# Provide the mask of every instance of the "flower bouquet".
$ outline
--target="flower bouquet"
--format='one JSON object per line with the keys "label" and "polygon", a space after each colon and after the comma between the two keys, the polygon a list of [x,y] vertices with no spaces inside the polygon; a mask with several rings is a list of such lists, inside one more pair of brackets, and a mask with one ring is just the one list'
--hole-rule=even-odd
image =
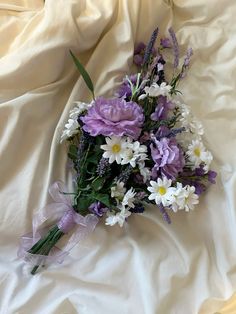
{"label": "flower bouquet", "polygon": [[[75,182],[73,191],[68,192],[63,182],[54,182],[49,191],[54,201],[39,211],[33,219],[33,233],[22,236],[18,256],[34,264],[32,275],[39,267],[52,262],[62,262],[73,246],[94,230],[97,223],[102,219],[106,225],[113,226],[118,224],[121,228],[131,215],[143,213],[148,203],[154,205],[167,223],[171,223],[169,213],[183,210],[189,213],[198,203],[200,194],[204,192],[209,182],[215,183],[216,173],[209,168],[213,158],[202,142],[203,128],[201,124],[192,114],[189,107],[182,102],[179,97],[180,92],[177,88],[179,81],[183,79],[189,66],[192,50],[188,49],[179,68],[179,47],[174,31],[170,27],[169,38],[161,38],[158,47],[155,46],[159,29],[155,29],[148,44],[141,43],[136,46],[134,53],[134,62],[138,67],[137,73],[125,76],[113,99],[95,97],[93,84],[90,77],[78,59],[70,52],[75,64],[92,94],[93,100],[88,103],[80,102],[69,112],[69,118],[61,137],[61,141],[68,140],[68,156],[73,164]],[[167,79],[165,54],[166,50],[172,50],[174,59],[171,76]],[[68,232],[70,236],[63,250],[56,248],[57,242]],[[39,228],[44,222],[54,217],[55,224],[49,228]]]}

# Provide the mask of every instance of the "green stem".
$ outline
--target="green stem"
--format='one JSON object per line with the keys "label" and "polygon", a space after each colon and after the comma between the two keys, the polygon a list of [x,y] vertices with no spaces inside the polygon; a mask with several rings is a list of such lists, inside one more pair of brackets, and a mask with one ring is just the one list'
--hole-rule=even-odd
{"label": "green stem", "polygon": [[32,246],[32,247],[28,252],[32,254],[34,254],[38,253],[43,245],[47,242],[48,242],[48,239],[50,239],[52,235],[56,232],[58,228],[57,225],[56,225],[52,227],[44,237],[40,239],[37,243]]}
{"label": "green stem", "polygon": [[31,272],[32,275],[34,275],[39,267],[39,265],[38,265],[34,266],[34,267]]}
{"label": "green stem", "polygon": [[[64,234],[58,227],[57,225],[56,225],[52,227],[47,234],[34,245],[28,252],[32,254],[38,254],[47,256],[51,250],[56,244],[59,240]],[[35,265],[32,270],[30,274],[34,275],[38,269],[40,265]]]}
{"label": "green stem", "polygon": [[[80,168],[83,169],[84,169],[84,168],[88,155],[91,145],[92,144],[89,144],[85,154],[83,158],[83,162],[81,166],[80,164]],[[77,185],[78,185],[79,188],[80,186],[81,181],[83,177],[83,176],[80,175]]]}

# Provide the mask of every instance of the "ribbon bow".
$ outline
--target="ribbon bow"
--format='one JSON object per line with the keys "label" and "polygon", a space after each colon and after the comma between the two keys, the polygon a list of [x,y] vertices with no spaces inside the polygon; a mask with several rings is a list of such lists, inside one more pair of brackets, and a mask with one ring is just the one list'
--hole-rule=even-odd
{"label": "ribbon bow", "polygon": [[[22,258],[26,261],[38,265],[44,263],[50,264],[54,262],[62,263],[69,252],[75,245],[86,237],[90,233],[94,230],[99,220],[98,217],[93,214],[86,215],[85,217],[75,212],[72,206],[71,201],[69,196],[65,194],[66,188],[63,182],[58,181],[52,184],[49,189],[49,192],[54,202],[42,208],[34,215],[32,225],[33,232],[22,236],[19,248],[17,254],[19,258]],[[28,252],[35,243],[47,232],[48,228],[39,229],[40,226],[49,219],[54,222],[63,233],[68,233],[73,228],[75,228],[67,243],[62,250],[54,247],[47,256],[38,254],[32,254]]]}

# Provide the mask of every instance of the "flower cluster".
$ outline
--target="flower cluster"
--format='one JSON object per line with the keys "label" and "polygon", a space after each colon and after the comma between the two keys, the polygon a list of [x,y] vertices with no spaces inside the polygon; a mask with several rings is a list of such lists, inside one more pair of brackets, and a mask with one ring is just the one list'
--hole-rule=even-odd
{"label": "flower cluster", "polygon": [[[210,168],[213,157],[203,144],[202,137],[204,133],[203,126],[192,113],[189,107],[181,101],[177,87],[179,82],[185,75],[193,53],[191,47],[187,50],[182,66],[178,69],[180,63],[179,54],[179,46],[173,29],[169,30],[170,38],[161,38],[159,47],[155,47],[159,29],[155,29],[148,44],[140,43],[134,49],[134,62],[138,68],[137,73],[125,76],[114,97],[110,99],[102,97],[95,98],[90,104],[80,103],[72,110],[62,135],[62,140],[67,138],[71,141],[70,150],[74,150],[75,154],[70,156],[76,165],[79,172],[77,184],[79,195],[76,199],[75,210],[85,214],[91,212],[100,217],[106,214],[106,225],[114,225],[118,223],[121,227],[132,213],[139,213],[145,211],[145,204],[155,204],[168,222],[170,222],[168,211],[176,212],[180,210],[191,211],[199,201],[199,196],[207,187],[208,183],[214,183],[216,175]],[[78,149],[73,141],[76,137],[85,135],[94,141],[92,146],[89,142],[84,146],[83,155],[79,162],[76,158]],[[172,49],[174,58],[172,78],[167,80],[165,53],[165,49]]]}
{"label": "flower cluster", "polygon": [[[169,29],[169,38],[161,38],[159,46],[155,46],[158,36],[158,27],[153,33],[148,44],[140,43],[134,49],[134,63],[137,67],[137,72],[124,77],[113,98],[95,97],[92,80],[78,59],[70,52],[75,64],[93,96],[93,100],[89,103],[77,102],[75,107],[69,113],[69,117],[61,136],[61,141],[68,140],[68,157],[72,162],[74,170],[74,191],[67,193],[61,184],[56,182],[52,186],[50,193],[55,201],[50,207],[62,212],[60,220],[41,238],[35,244],[35,238],[22,237],[22,246],[19,250],[19,255],[26,260],[31,260],[35,256],[35,265],[31,273],[35,273],[39,266],[52,259],[51,254],[55,254],[60,262],[68,252],[68,246],[66,250],[66,254],[51,250],[63,235],[79,225],[69,242],[70,247],[94,229],[100,218],[105,217],[105,224],[109,226],[118,224],[121,228],[131,215],[144,212],[147,204],[153,204],[160,212],[163,218],[167,223],[171,223],[170,214],[181,210],[187,212],[192,211],[199,202],[199,197],[206,189],[209,183],[215,183],[216,173],[210,169],[213,157],[203,143],[202,137],[204,133],[203,126],[192,113],[189,106],[185,105],[179,96],[178,83],[185,77],[193,53],[191,47],[187,51],[181,67],[178,41],[172,28]],[[171,62],[165,58],[166,49],[173,51],[173,72],[166,71],[165,64]],[[39,215],[33,225],[35,233]],[[73,201],[69,200],[68,195],[73,195]]]}

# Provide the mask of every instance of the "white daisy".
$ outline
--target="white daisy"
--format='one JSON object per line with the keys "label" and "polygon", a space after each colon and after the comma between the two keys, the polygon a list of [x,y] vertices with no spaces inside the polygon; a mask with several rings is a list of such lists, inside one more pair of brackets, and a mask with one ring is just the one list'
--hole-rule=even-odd
{"label": "white daisy", "polygon": [[204,133],[204,129],[202,124],[197,118],[193,117],[192,120],[189,125],[190,129],[191,132],[197,136],[201,137]]}
{"label": "white daisy", "polygon": [[126,191],[126,188],[124,186],[124,182],[117,181],[115,186],[112,186],[111,189],[111,197],[114,198],[119,199],[117,200],[122,200]]}
{"label": "white daisy", "polygon": [[175,199],[171,206],[171,209],[175,212],[176,212],[181,209],[182,206],[183,208],[184,200],[185,198],[187,194],[186,195],[186,190],[183,186],[182,184],[183,183],[177,182],[176,191],[175,189],[174,195],[174,199]]}
{"label": "white daisy", "polygon": [[192,116],[190,110],[190,109],[187,105],[183,104],[179,104],[179,107],[178,107],[180,111],[181,117],[180,115],[179,121],[180,121],[182,126],[186,128],[188,128],[190,124],[192,121]]}
{"label": "white daisy", "polygon": [[145,163],[144,161],[140,161],[139,163],[138,161],[138,165],[140,173],[143,178],[143,182],[146,183],[149,179],[150,181],[151,173],[151,172],[149,168],[145,167]]}
{"label": "white daisy", "polygon": [[109,163],[113,163],[115,161],[118,163],[116,164],[121,164],[121,162],[123,155],[124,155],[127,148],[127,143],[126,138],[123,138],[115,136],[110,136],[112,137],[106,137],[105,139],[106,141],[106,145],[102,145],[100,146],[105,152],[103,153],[103,157],[105,158],[109,158]]}
{"label": "white daisy", "polygon": [[129,208],[133,208],[135,207],[134,203],[133,203],[135,199],[134,197],[136,194],[135,190],[132,188],[128,190],[124,196],[123,200],[122,201],[122,205],[124,206],[128,206]]}
{"label": "white daisy", "polygon": [[179,108],[181,116],[179,120],[181,124],[181,126],[185,127],[186,130],[191,132],[197,137],[201,137],[204,133],[203,125],[202,124],[198,119],[193,116],[191,112],[190,107],[185,104],[181,104],[180,102],[177,102],[177,107]]}
{"label": "white daisy", "polygon": [[107,213],[107,216],[105,224],[108,225],[112,226],[118,223],[120,227],[122,227],[125,221],[131,214],[131,212],[127,209],[123,208],[121,211],[115,214],[110,212]]}
{"label": "white daisy", "polygon": [[201,141],[197,139],[198,140],[193,140],[189,146],[188,147],[187,154],[189,157],[190,162],[194,164],[193,165],[192,168],[194,169],[198,168],[203,162],[205,165],[205,166],[204,170],[207,171],[208,170],[210,165],[213,158],[211,153],[208,151],[206,149]]}
{"label": "white daisy", "polygon": [[171,187],[172,181],[170,180],[165,177],[162,179],[158,178],[157,181],[150,181],[150,186],[147,188],[150,193],[151,191],[151,194],[149,196],[149,200],[155,200],[156,204],[158,205],[162,203],[164,205],[162,206],[167,206],[171,205],[174,201],[174,196],[175,188],[173,187]]}
{"label": "white daisy", "polygon": [[175,202],[173,203],[171,207],[173,211],[182,210],[188,211],[193,210],[195,205],[199,203],[199,197],[195,192],[195,187],[193,186],[187,185],[183,187],[181,183],[177,183],[177,185],[176,190],[174,194],[175,198]]}
{"label": "white daisy", "polygon": [[122,159],[121,164],[124,165],[129,163],[133,168],[136,166],[136,159],[134,154],[134,150],[133,152],[132,148],[127,148],[124,153],[122,157]]}
{"label": "white daisy", "polygon": [[92,103],[88,103],[77,101],[79,102],[74,102],[77,104],[71,111],[70,109],[69,116],[69,117],[73,119],[77,119],[79,115],[90,108],[93,104],[93,101]]}
{"label": "white daisy", "polygon": [[204,162],[204,166],[203,168],[205,172],[208,172],[209,170],[209,168],[213,159],[213,157],[211,153],[212,152],[206,151],[203,153],[202,154],[202,161]]}
{"label": "white daisy", "polygon": [[147,149],[148,148],[144,145],[141,145],[140,142],[136,141],[132,143],[130,139],[129,138],[129,142],[127,150],[124,153],[121,163],[122,165],[130,163],[129,164],[134,168],[136,165],[137,161],[143,161],[147,159],[147,153],[146,155]]}
{"label": "white daisy", "polygon": [[139,98],[139,99],[143,99],[147,97],[147,96],[152,97],[157,97],[161,95],[165,96],[169,96],[170,92],[172,88],[172,87],[165,82],[164,82],[159,85],[157,83],[153,83],[151,86],[147,86],[144,88],[145,94],[142,94]]}
{"label": "white daisy", "polygon": [[141,145],[139,141],[136,141],[132,143],[132,148],[136,154],[146,153],[147,151],[147,147],[145,145]]}
{"label": "white daisy", "polygon": [[65,139],[69,138],[74,135],[78,133],[79,125],[77,119],[74,119],[76,120],[70,118],[66,124],[65,123],[65,128],[62,133],[60,142],[64,141]]}

